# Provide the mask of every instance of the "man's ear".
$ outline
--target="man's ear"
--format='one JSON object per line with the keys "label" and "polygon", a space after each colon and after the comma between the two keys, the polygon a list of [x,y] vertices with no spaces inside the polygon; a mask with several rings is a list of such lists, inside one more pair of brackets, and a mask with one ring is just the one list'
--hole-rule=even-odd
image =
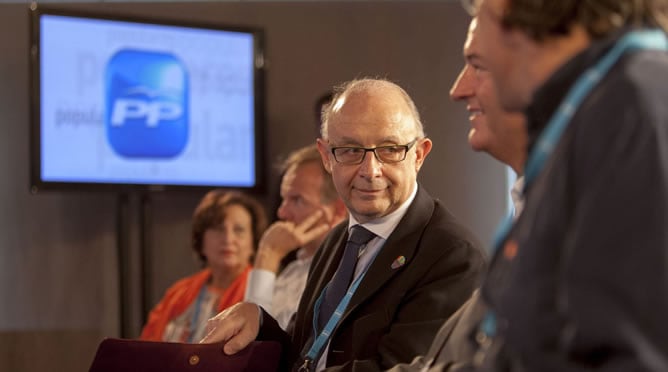
{"label": "man's ear", "polygon": [[416,145],[416,163],[415,161],[416,172],[418,172],[423,164],[427,156],[430,152],[432,148],[432,141],[428,138],[424,138],[420,140],[419,139]]}
{"label": "man's ear", "polygon": [[332,168],[331,159],[328,146],[323,139],[319,138],[317,140],[317,145],[324,167],[325,168],[327,172],[331,174],[332,170],[330,169]]}

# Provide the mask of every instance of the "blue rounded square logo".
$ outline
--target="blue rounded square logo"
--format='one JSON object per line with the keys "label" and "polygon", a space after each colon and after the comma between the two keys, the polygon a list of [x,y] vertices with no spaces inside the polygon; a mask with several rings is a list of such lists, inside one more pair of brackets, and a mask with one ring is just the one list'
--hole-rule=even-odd
{"label": "blue rounded square logo", "polygon": [[115,152],[121,156],[133,158],[171,158],[180,154],[184,149],[188,141],[189,115],[188,90],[188,74],[182,63],[173,54],[127,49],[123,49],[114,54],[107,63],[105,81],[106,94],[105,123],[108,142]]}

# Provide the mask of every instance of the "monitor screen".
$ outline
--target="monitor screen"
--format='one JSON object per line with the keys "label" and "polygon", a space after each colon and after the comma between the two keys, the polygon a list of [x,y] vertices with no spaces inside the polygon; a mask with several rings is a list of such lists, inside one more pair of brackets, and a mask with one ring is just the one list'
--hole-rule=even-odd
{"label": "monitor screen", "polygon": [[38,8],[32,11],[32,107],[31,176],[32,190],[74,187],[161,190],[172,187],[225,187],[259,189],[262,179],[263,88],[262,83],[262,30],[169,23],[150,20],[84,15]]}

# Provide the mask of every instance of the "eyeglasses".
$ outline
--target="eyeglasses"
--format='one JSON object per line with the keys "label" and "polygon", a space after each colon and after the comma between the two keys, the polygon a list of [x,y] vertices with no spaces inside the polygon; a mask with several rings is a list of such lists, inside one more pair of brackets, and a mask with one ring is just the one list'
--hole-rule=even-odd
{"label": "eyeglasses", "polygon": [[398,145],[380,146],[371,148],[357,147],[332,147],[331,151],[336,161],[339,163],[347,165],[353,165],[362,164],[367,152],[373,152],[377,160],[382,163],[397,163],[405,160],[408,150],[417,142],[418,138],[417,138],[412,141],[404,145]]}

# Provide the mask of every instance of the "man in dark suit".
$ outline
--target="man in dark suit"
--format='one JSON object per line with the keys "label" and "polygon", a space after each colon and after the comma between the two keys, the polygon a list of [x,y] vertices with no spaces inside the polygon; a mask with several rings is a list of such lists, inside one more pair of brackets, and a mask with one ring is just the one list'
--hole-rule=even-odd
{"label": "man in dark suit", "polygon": [[[344,84],[336,93],[332,103],[323,115],[322,136],[317,142],[326,169],[331,173],[337,190],[350,214],[349,220],[334,228],[315,257],[291,334],[283,333],[272,318],[254,304],[242,303],[220,314],[210,322],[213,329],[203,342],[225,341],[224,352],[234,354],[255,339],[277,339],[284,342],[284,354],[290,365],[301,370],[325,370],[375,371],[408,361],[426,352],[440,325],[466,301],[476,287],[484,265],[482,253],[472,235],[436,200],[431,197],[416,181],[417,175],[432,146],[431,140],[425,137],[417,109],[407,93],[397,85],[386,80],[362,79]],[[374,236],[356,252],[357,261],[346,266],[349,234],[355,235],[360,225]],[[355,271],[346,284],[348,291],[341,301],[334,301],[335,312],[329,317],[330,298],[347,266]]]}

